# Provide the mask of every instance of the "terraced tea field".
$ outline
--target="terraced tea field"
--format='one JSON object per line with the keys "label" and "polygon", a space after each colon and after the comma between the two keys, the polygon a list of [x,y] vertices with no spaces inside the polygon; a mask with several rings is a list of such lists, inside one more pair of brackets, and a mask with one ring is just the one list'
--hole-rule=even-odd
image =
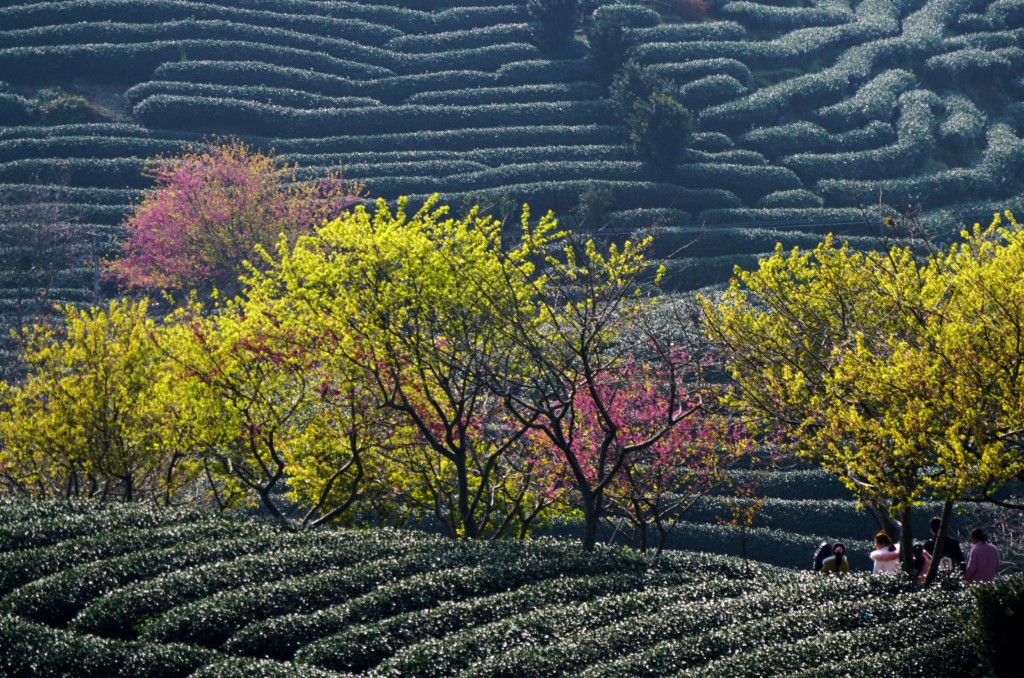
{"label": "terraced tea field", "polygon": [[923,675],[936,665],[970,668],[978,661],[956,621],[968,598],[954,579],[923,592],[901,578],[860,575],[827,578],[760,563],[747,568],[735,557],[673,552],[654,559],[614,547],[583,554],[577,543],[548,540],[491,543],[455,542],[419,533],[387,530],[288,532],[260,520],[204,516],[194,512],[80,504],[0,504],[0,674],[10,676],[456,676],[560,676],[833,675],[837,660],[853,675]]}
{"label": "terraced tea field", "polygon": [[[155,0],[4,1],[0,15],[0,186],[11,189],[61,180],[82,228],[102,239],[113,234],[126,209],[148,183],[141,173],[145,157],[171,152],[210,133],[234,133],[287,155],[314,174],[339,161],[376,196],[443,194],[445,202],[523,203],[585,217],[597,205],[605,208],[608,227],[619,233],[657,225],[660,255],[673,260],[674,285],[692,287],[722,279],[736,262],[748,264],[779,240],[801,245],[832,229],[855,237],[868,235],[858,206],[885,203],[923,208],[944,232],[955,232],[957,218],[986,219],[995,208],[1018,205],[1024,161],[1022,85],[1024,4],[1021,0],[823,0],[765,3],[713,0],[706,20],[687,24],[640,4],[588,2],[623,26],[623,54],[665,79],[696,118],[696,133],[685,156],[673,170],[658,172],[638,161],[627,143],[628,129],[606,102],[603,73],[583,35],[557,55],[537,43],[525,1],[468,0],[222,0],[218,2]],[[115,91],[113,121],[65,125],[29,100],[53,86],[90,93]],[[70,278],[57,288],[70,299],[85,282]]]}

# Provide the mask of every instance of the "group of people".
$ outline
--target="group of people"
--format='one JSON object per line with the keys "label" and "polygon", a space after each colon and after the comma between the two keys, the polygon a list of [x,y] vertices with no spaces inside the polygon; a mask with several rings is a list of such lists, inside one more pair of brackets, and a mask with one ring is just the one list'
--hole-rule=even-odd
{"label": "group of people", "polygon": [[[965,556],[958,541],[951,536],[946,539],[939,563],[940,569],[959,568],[965,582],[974,583],[994,581],[998,573],[1000,561],[997,548],[988,542],[988,535],[980,528],[975,528],[970,535],[971,547]],[[869,555],[873,562],[873,573],[886,573],[898,571],[902,562],[899,545],[883,530],[875,534],[875,547]],[[846,573],[849,569],[849,562],[844,543],[833,544],[823,541],[815,552],[813,570],[822,573]],[[930,522],[931,538],[922,544],[914,544],[912,556],[912,568],[919,581],[924,581],[929,571],[934,557],[937,537],[942,525],[940,517],[933,517]]]}

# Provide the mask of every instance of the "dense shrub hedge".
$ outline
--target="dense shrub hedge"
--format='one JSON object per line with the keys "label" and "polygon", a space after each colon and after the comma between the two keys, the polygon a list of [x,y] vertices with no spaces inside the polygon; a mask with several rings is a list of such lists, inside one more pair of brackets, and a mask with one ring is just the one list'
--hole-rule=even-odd
{"label": "dense shrub hedge", "polygon": [[133,108],[134,116],[145,124],[166,129],[203,130],[232,133],[279,134],[295,136],[330,135],[342,130],[354,134],[369,134],[392,133],[403,129],[441,130],[487,126],[499,127],[515,125],[608,124],[615,120],[612,110],[603,101],[578,101],[555,103],[494,104],[475,106],[432,106],[412,104],[337,110],[330,109],[302,110],[233,99],[223,99],[194,96],[154,95]]}
{"label": "dense shrub hedge", "polygon": [[648,67],[653,74],[680,85],[712,75],[724,75],[731,76],[743,84],[748,86],[752,83],[753,76],[749,67],[739,60],[727,58],[709,58],[676,63],[669,63],[655,64]]}
{"label": "dense shrub hedge", "polygon": [[568,145],[589,146],[626,141],[626,131],[622,126],[598,124],[578,124],[574,125],[512,125],[504,127],[470,127],[462,129],[399,132],[387,134],[334,136],[311,139],[281,139],[275,142],[275,148],[281,153],[302,152],[336,152],[340,153],[415,150],[434,150],[471,151],[476,149]]}
{"label": "dense shrub hedge", "polygon": [[550,607],[576,603],[585,603],[591,599],[671,586],[678,591],[690,591],[699,595],[704,588],[703,584],[694,584],[689,573],[661,573],[656,571],[640,575],[632,574],[589,575],[573,578],[562,577],[523,586],[515,590],[496,594],[483,599],[447,602],[431,609],[400,615],[378,622],[355,625],[340,633],[310,643],[296,653],[295,661],[338,670],[355,671],[369,669],[392,656],[403,648],[428,639],[442,638],[448,635]]}
{"label": "dense shrub hedge", "polygon": [[[138,137],[124,137],[117,135],[67,136],[44,138],[19,138],[0,141],[0,162],[25,161],[36,159],[65,159],[73,157],[84,159],[114,159],[135,156],[143,158],[179,151],[188,141]],[[67,187],[67,192],[76,187]],[[125,190],[115,188],[107,190]]]}
{"label": "dense shrub hedge", "polygon": [[678,96],[681,103],[692,110],[721,104],[744,95],[748,92],[748,88],[734,77],[727,75],[711,75],[688,83],[679,88]]}
{"label": "dense shrub hedge", "polygon": [[705,21],[697,23],[686,23],[660,24],[655,26],[632,28],[628,34],[635,44],[683,42],[705,40],[739,40],[746,37],[746,30],[741,24],[734,21]]}
{"label": "dense shrub hedge", "polygon": [[780,158],[787,155],[799,153],[833,153],[866,150],[889,144],[896,140],[895,130],[890,124],[876,120],[863,127],[836,134],[830,133],[823,127],[812,122],[804,121],[771,127],[757,128],[743,135],[742,142],[745,147],[752,148],[772,158]]}
{"label": "dense shrub hedge", "polygon": [[[685,623],[699,623],[686,613],[688,609],[738,607],[737,603],[748,598],[752,587],[749,581],[708,578],[700,588],[670,588],[606,596],[590,601],[586,606],[586,615],[572,607],[554,606],[506,618],[489,624],[450,635],[442,639],[428,639],[406,647],[378,665],[375,673],[380,676],[441,677],[485,668],[488,660],[498,661],[515,656],[517,646],[527,652],[535,646],[540,657],[555,658],[547,653],[558,639],[575,637],[591,629],[608,632],[606,636],[625,637],[634,624],[655,636],[659,633],[646,620],[668,623],[662,632],[671,633]],[[549,666],[532,670],[518,663],[493,673],[500,675],[557,675],[565,670]],[[578,664],[573,668],[577,670],[586,664]],[[713,599],[718,605],[708,605]],[[667,619],[677,619],[675,625]]]}
{"label": "dense shrub hedge", "polygon": [[[402,541],[389,534],[385,540],[376,534],[345,533],[304,535],[304,539],[292,539],[270,553],[246,555],[230,561],[205,564],[182,571],[170,572],[149,580],[129,584],[87,605],[72,621],[70,628],[106,637],[134,638],[150,619],[174,607],[200,600],[224,591],[359,565],[372,571],[381,560],[391,557],[436,551],[439,545],[433,540]],[[380,569],[388,570],[386,562]]]}
{"label": "dense shrub hedge", "polygon": [[776,166],[760,166],[741,164],[719,163],[694,163],[681,165],[676,168],[675,177],[680,184],[694,188],[718,188],[730,191],[749,203],[766,194],[782,190],[800,189],[802,185],[797,175],[788,169]]}
{"label": "dense shrub hedge", "polygon": [[141,158],[131,157],[121,158],[30,158],[0,163],[0,183],[29,184],[38,182],[47,183],[60,183],[63,179],[74,185],[87,187],[121,189],[126,187],[135,188],[146,188],[150,182],[143,175],[146,160]]}
{"label": "dense shrub hedge", "polygon": [[406,34],[390,38],[385,44],[386,48],[397,52],[408,53],[431,52],[487,46],[504,43],[530,43],[533,37],[533,32],[529,23],[517,23],[513,24],[500,24],[462,31],[435,32],[428,34]]}
{"label": "dense shrub hedge", "polygon": [[145,676],[153,678],[175,678],[188,675],[214,658],[215,654],[206,649],[184,645],[115,641],[58,630],[8,614],[0,614],[0,674],[13,677],[65,678],[69,676],[84,678],[101,678]]}
{"label": "dense shrub hedge", "polygon": [[265,45],[255,42],[220,40],[178,40],[135,43],[64,45],[0,49],[0,77],[14,82],[59,80],[77,77],[88,77],[90,81],[101,83],[136,83],[148,79],[160,64],[182,60],[183,53],[192,59],[209,60],[225,59],[258,61],[356,79],[381,78],[395,73],[389,69],[300,49]]}
{"label": "dense shrub hedge", "polygon": [[[286,28],[342,38],[370,44],[379,44],[402,33],[400,17],[393,13],[367,17],[365,12],[341,12],[331,16],[334,7],[316,7],[311,3],[303,10],[291,13],[284,3],[266,3],[260,8],[230,6],[198,2],[167,0],[72,0],[59,2],[42,2],[14,4],[0,9],[0,22],[9,30],[83,22],[104,21],[115,15],[120,21],[150,23],[191,19],[218,19]],[[416,21],[423,17],[405,13],[407,27],[416,25]],[[352,3],[331,3],[337,7]]]}
{"label": "dense shrub hedge", "polygon": [[832,228],[836,229],[844,225],[854,224],[859,225],[863,224],[863,215],[858,209],[842,207],[838,208],[824,207],[826,208],[713,208],[702,211],[697,217],[698,222],[712,224],[773,224],[811,226],[825,224]]}
{"label": "dense shrub hedge", "polygon": [[823,124],[834,128],[839,127],[846,129],[863,125],[874,120],[888,121],[896,107],[898,99],[903,93],[916,88],[917,80],[912,72],[901,69],[889,69],[876,76],[859,89],[854,95],[841,102],[821,108],[817,111],[817,117]]}
{"label": "dense shrub hedge", "polygon": [[795,7],[780,6],[740,0],[727,2],[721,8],[722,15],[747,25],[760,29],[788,30],[818,26],[831,26],[848,23],[855,19],[854,12],[842,4],[822,4],[812,7],[799,6]]}
{"label": "dense shrub hedge", "polygon": [[109,525],[99,534],[72,538],[56,544],[31,548],[21,547],[17,550],[0,553],[0,597],[21,585],[77,565],[147,549],[160,549],[180,544],[224,538],[247,529],[237,521],[197,519],[193,514],[182,514],[177,517],[168,519],[165,524],[133,524],[125,526]]}
{"label": "dense shrub hedge", "polygon": [[599,99],[603,94],[603,89],[593,82],[579,82],[567,84],[552,84],[494,87],[475,87],[471,89],[428,91],[416,93],[406,99],[407,103],[414,104],[463,106],[508,103],[520,103],[592,100]]}
{"label": "dense shrub hedge", "polygon": [[234,539],[183,545],[145,552],[136,552],[70,568],[24,585],[10,593],[0,601],[0,611],[10,612],[51,625],[63,626],[92,600],[131,583],[184,568],[260,552],[271,545],[280,543],[281,535],[268,527],[253,524],[250,529],[240,531],[241,536]]}
{"label": "dense shrub hedge", "polygon": [[311,109],[324,108],[349,108],[379,105],[379,101],[369,97],[336,97],[287,88],[256,85],[217,85],[171,81],[148,81],[129,88],[124,95],[125,103],[132,108],[150,96],[161,94],[241,99],[287,107]]}

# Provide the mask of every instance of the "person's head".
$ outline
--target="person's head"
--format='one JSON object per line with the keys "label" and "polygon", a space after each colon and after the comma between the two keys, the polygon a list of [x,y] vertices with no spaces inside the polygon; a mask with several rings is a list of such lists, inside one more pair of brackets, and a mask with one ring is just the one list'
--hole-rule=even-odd
{"label": "person's head", "polygon": [[878,532],[875,536],[875,542],[876,546],[880,547],[888,547],[892,546],[892,540],[887,533],[883,530]]}
{"label": "person's head", "polygon": [[845,550],[845,546],[841,543],[837,543],[832,547],[832,551],[836,564],[837,568],[842,562],[844,558]]}
{"label": "person's head", "polygon": [[932,535],[937,535],[940,530],[941,526],[941,519],[939,516],[935,516],[930,519],[929,523],[929,527]]}
{"label": "person's head", "polygon": [[989,536],[980,528],[974,528],[972,531],[970,536],[972,543],[986,542]]}

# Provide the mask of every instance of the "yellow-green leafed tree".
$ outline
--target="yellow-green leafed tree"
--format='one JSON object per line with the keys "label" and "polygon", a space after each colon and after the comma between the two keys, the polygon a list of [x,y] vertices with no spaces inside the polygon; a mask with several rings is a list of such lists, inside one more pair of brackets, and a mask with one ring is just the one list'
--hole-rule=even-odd
{"label": "yellow-green leafed tree", "polygon": [[367,452],[379,441],[387,441],[392,433],[358,382],[349,378],[350,373],[309,350],[309,343],[259,309],[247,309],[241,300],[235,300],[209,314],[195,304],[179,310],[168,323],[159,340],[179,379],[188,386],[196,407],[203,412],[204,429],[195,432],[196,462],[210,480],[214,498],[224,508],[240,501],[260,503],[272,516],[284,518],[283,506],[273,498],[288,484],[295,504],[304,508],[303,525],[314,525],[340,518],[358,497]]}
{"label": "yellow-green leafed tree", "polygon": [[63,328],[37,326],[26,334],[23,355],[29,374],[21,383],[2,387],[3,410],[0,416],[0,467],[7,485],[30,496],[87,498],[171,502],[191,471],[185,450],[175,443],[175,418],[182,410],[178,401],[180,392],[152,338],[155,326],[146,318],[147,302],[113,302],[105,309],[81,310],[65,307]]}
{"label": "yellow-green leafed tree", "polygon": [[911,548],[910,508],[929,497],[945,501],[946,526],[953,500],[985,494],[1021,472],[1020,446],[1022,373],[1018,347],[1024,315],[1024,270],[1019,227],[977,229],[961,244],[921,261],[907,248],[895,247],[886,252],[855,252],[828,239],[810,253],[778,251],[752,272],[740,271],[718,303],[703,299],[709,330],[722,346],[742,404],[763,414],[809,455],[837,474],[866,504],[893,508],[903,513],[902,549]]}
{"label": "yellow-green leafed tree", "polygon": [[517,516],[533,516],[541,493],[523,490],[510,477],[505,461],[523,435],[524,427],[504,414],[502,403],[489,389],[489,380],[515,358],[504,328],[506,319],[528,312],[545,281],[531,262],[555,235],[556,223],[550,215],[532,225],[524,211],[520,232],[503,236],[501,224],[472,210],[462,218],[452,217],[433,198],[412,214],[403,198],[394,212],[381,200],[372,213],[361,206],[298,240],[292,248],[283,239],[265,272],[253,272],[247,282],[247,316],[262,314],[292,332],[317,359],[354,372],[369,391],[365,397],[394,416],[398,442],[378,457],[385,461],[366,473],[368,484],[380,497],[392,492],[414,510],[437,518],[450,535],[474,538],[507,534],[522,527]]}
{"label": "yellow-green leafed tree", "polygon": [[888,508],[903,513],[903,548],[910,548],[909,509],[923,497],[926,487],[920,473],[934,462],[932,413],[914,407],[915,398],[929,398],[929,387],[900,378],[914,367],[899,362],[920,347],[929,303],[924,298],[926,277],[909,248],[894,247],[888,252],[857,252],[844,245],[836,246],[830,236],[812,252],[784,252],[780,247],[754,271],[739,271],[718,303],[702,299],[710,333],[721,345],[731,374],[738,386],[738,403],[761,414],[807,454],[837,474],[867,505],[879,509],[881,522],[888,523]]}

